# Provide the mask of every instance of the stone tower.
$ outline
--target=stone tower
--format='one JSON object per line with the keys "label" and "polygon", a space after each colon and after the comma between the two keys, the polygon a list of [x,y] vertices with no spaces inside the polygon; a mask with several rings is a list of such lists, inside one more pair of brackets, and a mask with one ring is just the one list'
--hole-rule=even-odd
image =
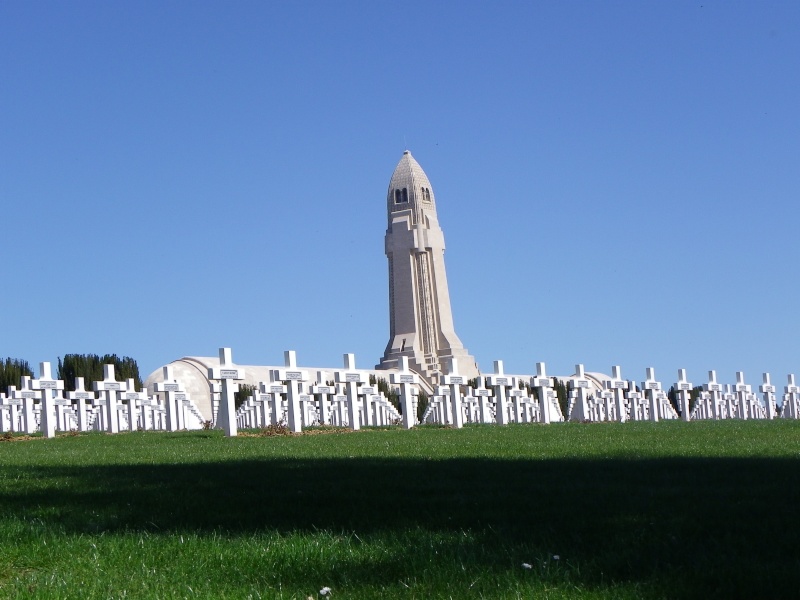
{"label": "stone tower", "polygon": [[397,368],[399,356],[407,356],[411,367],[433,384],[437,383],[439,374],[449,372],[452,358],[457,359],[458,373],[471,378],[478,375],[477,365],[455,333],[444,261],[444,236],[438,222],[434,194],[428,177],[407,149],[399,162],[390,180],[387,197],[388,226],[385,237],[385,251],[388,259],[390,318],[390,338],[378,369]]}

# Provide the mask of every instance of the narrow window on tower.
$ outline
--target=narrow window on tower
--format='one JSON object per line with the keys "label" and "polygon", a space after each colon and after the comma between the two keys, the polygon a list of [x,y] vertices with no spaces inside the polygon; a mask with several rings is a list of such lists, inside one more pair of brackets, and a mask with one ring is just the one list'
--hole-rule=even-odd
{"label": "narrow window on tower", "polygon": [[399,203],[402,201],[401,198],[401,191],[398,189],[396,189],[395,192],[395,203]]}
{"label": "narrow window on tower", "polygon": [[402,191],[402,202],[408,202],[408,193],[407,188],[403,188]]}

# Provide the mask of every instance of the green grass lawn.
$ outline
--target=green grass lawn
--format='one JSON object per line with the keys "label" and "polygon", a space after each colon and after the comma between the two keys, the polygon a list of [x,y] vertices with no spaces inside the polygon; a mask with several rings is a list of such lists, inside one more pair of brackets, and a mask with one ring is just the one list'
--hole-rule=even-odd
{"label": "green grass lawn", "polygon": [[331,598],[797,598],[800,588],[800,422],[722,422],[476,426],[458,430],[435,428],[367,430],[355,433],[225,439],[219,432],[94,434],[0,443],[0,598],[318,598],[320,588],[331,587]]}

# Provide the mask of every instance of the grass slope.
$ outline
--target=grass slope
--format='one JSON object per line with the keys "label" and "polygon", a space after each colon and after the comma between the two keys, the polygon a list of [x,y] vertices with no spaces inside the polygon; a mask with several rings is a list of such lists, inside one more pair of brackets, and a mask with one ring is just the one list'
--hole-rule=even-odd
{"label": "grass slope", "polygon": [[332,598],[800,598],[800,513],[800,422],[728,421],[529,426],[369,430],[345,434],[225,439],[219,432],[99,434],[0,444],[0,598],[316,598],[323,585],[332,588]]}

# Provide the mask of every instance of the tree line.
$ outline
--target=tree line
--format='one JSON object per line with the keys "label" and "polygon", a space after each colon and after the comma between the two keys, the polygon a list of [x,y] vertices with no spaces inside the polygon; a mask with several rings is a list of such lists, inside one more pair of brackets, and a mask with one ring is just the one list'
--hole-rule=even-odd
{"label": "tree line", "polygon": [[[85,385],[90,386],[93,381],[99,381],[103,379],[103,364],[113,364],[115,368],[115,381],[122,381],[134,379],[137,392],[142,390],[142,383],[137,362],[133,358],[125,356],[120,358],[115,354],[98,355],[94,354],[66,354],[63,359],[59,357],[56,374],[56,379],[63,380],[66,391],[75,391],[75,377],[84,377]],[[28,362],[21,359],[10,357],[0,361],[0,392],[5,392],[9,386],[20,387],[21,376],[35,376]]]}
{"label": "tree line", "polygon": [[5,393],[9,386],[20,387],[21,376],[33,376],[33,372],[30,367],[29,363],[25,360],[7,357],[5,360],[0,360],[0,392]]}

